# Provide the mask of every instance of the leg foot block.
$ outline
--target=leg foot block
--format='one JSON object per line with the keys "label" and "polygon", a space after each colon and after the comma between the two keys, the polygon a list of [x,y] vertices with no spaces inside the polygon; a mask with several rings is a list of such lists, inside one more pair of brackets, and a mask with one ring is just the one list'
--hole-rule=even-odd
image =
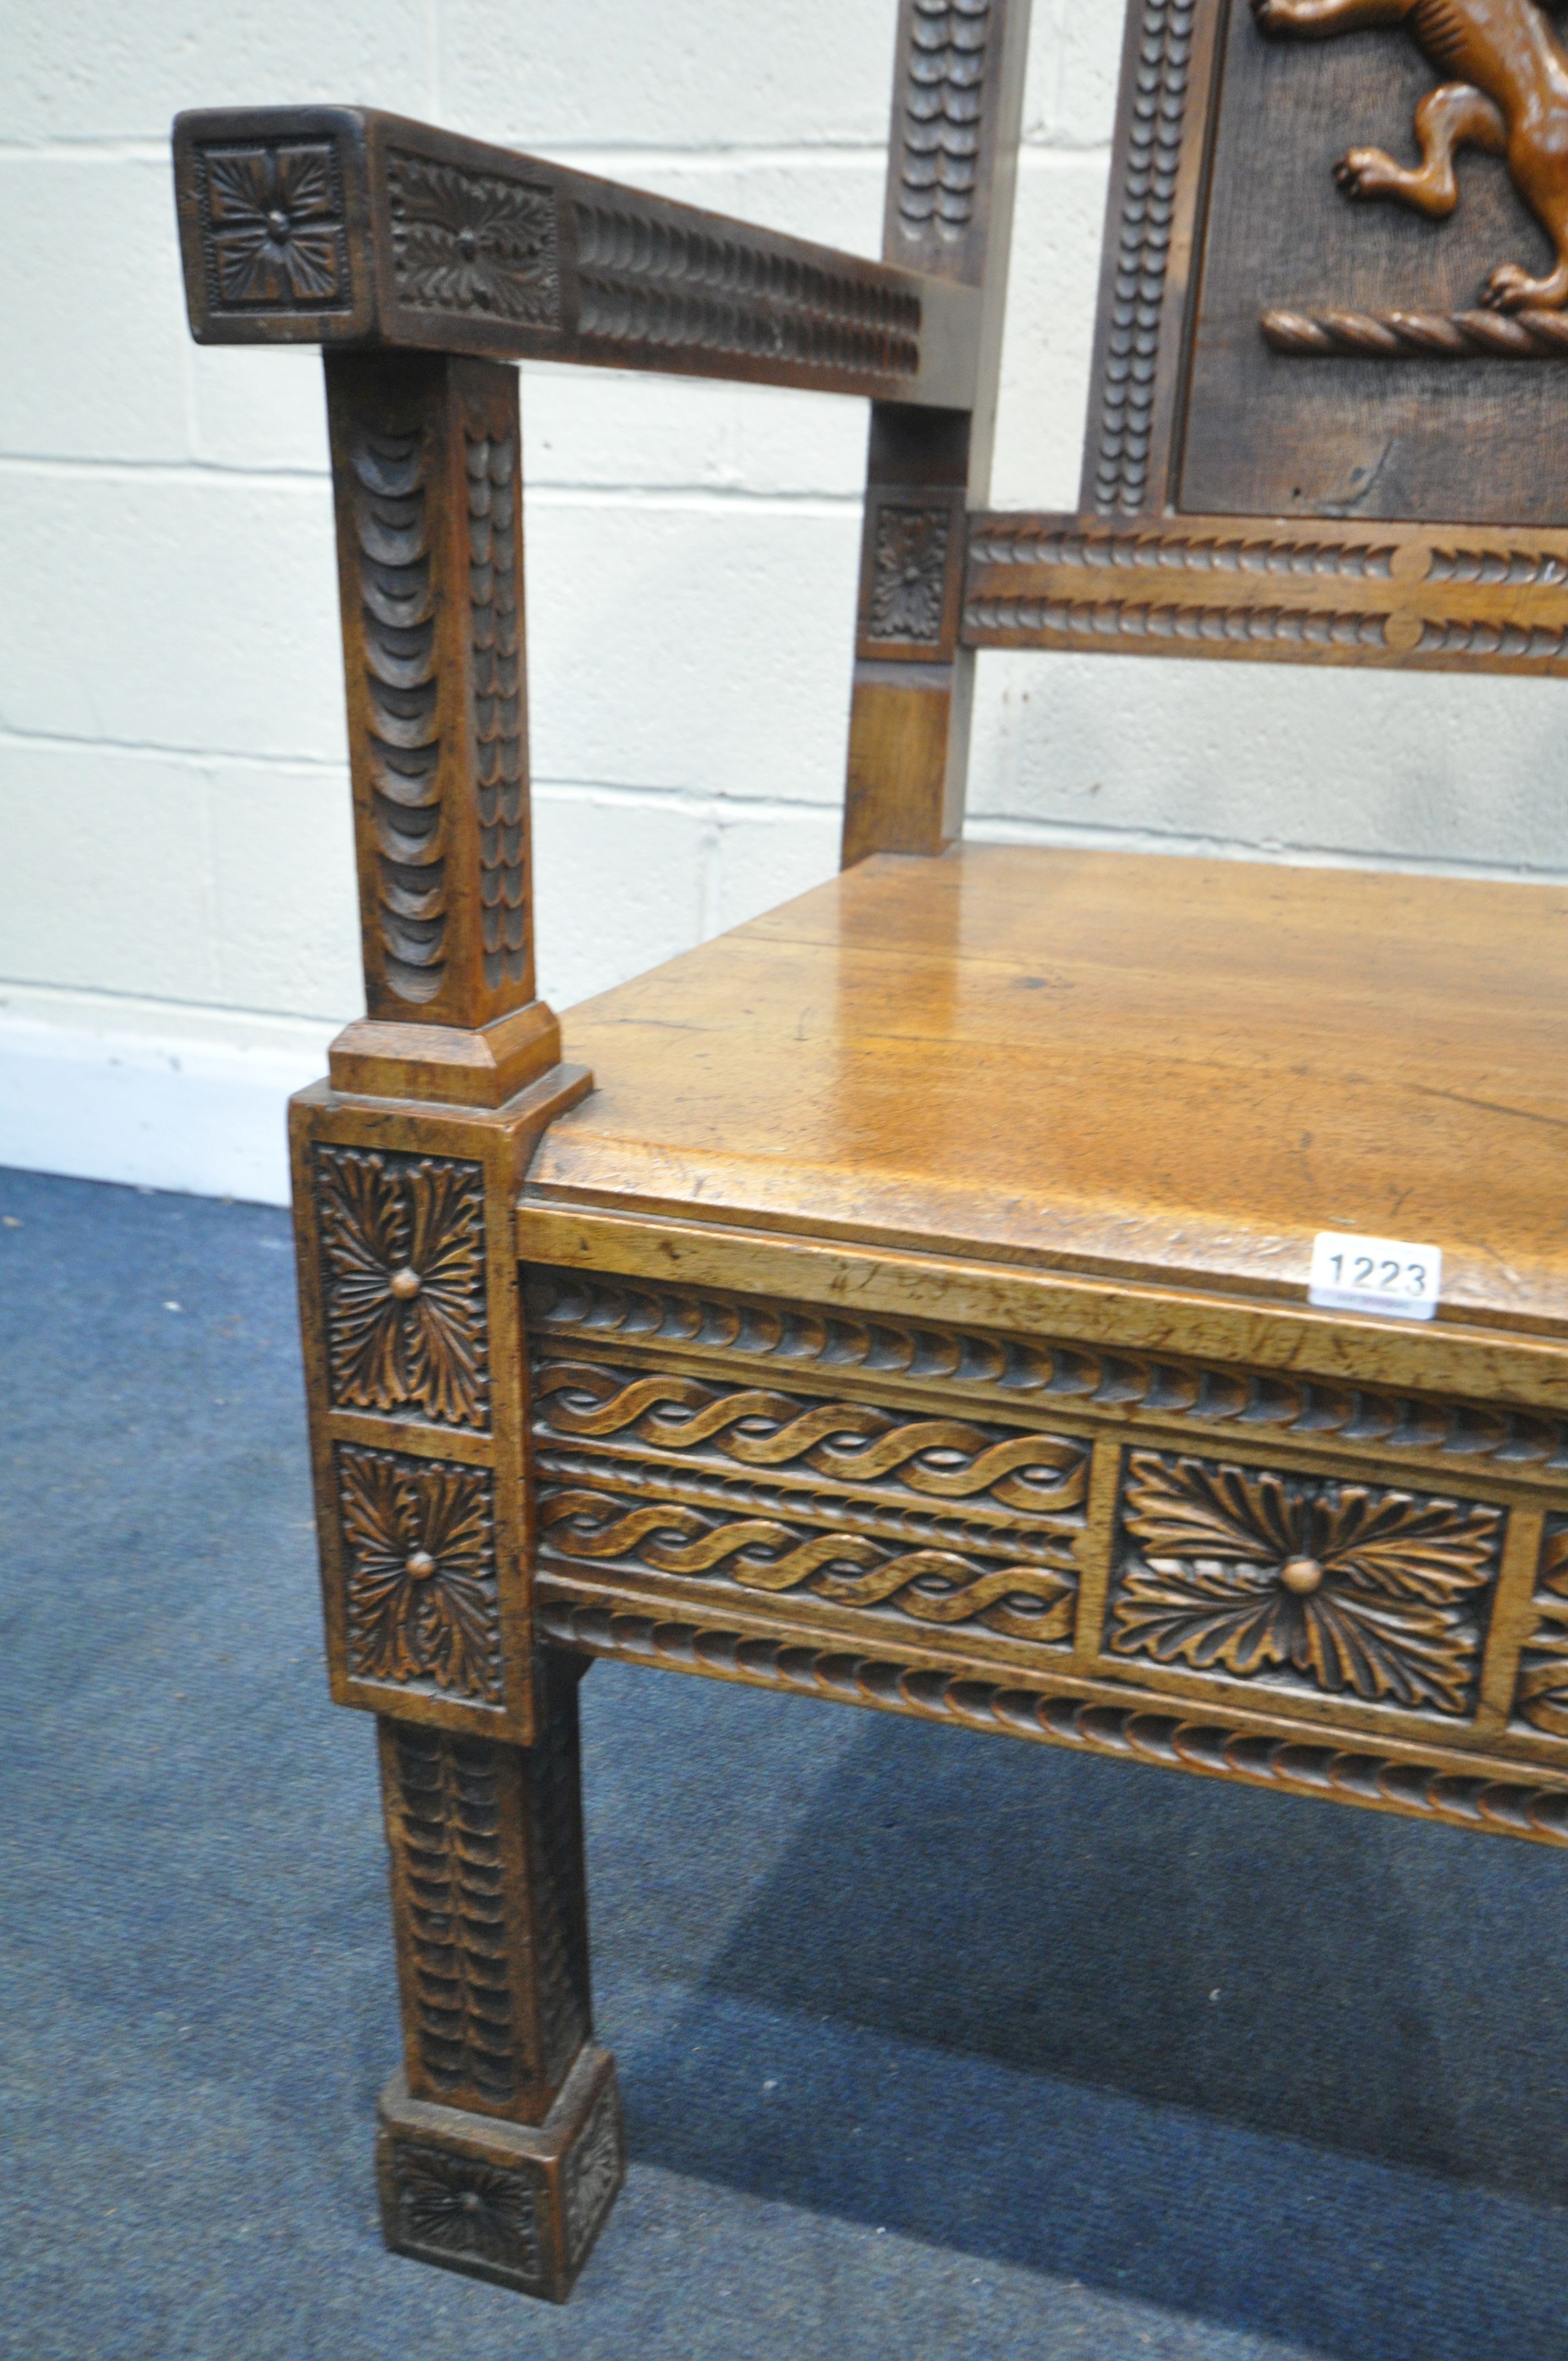
{"label": "leg foot block", "polygon": [[384,2237],[394,2252],[558,2302],[565,2301],[624,2179],[624,2135],[612,2055],[589,2044],[582,2052],[543,2124],[534,2126],[515,2125],[410,2097],[404,2073],[395,2074],[381,2096],[377,2159]]}

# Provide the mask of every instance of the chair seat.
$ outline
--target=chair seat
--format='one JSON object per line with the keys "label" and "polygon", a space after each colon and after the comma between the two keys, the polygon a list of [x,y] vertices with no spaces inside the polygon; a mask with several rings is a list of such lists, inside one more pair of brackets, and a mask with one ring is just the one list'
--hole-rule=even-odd
{"label": "chair seat", "polygon": [[1298,1301],[1319,1229],[1389,1235],[1442,1247],[1447,1317],[1553,1331],[1568,1313],[1568,892],[1543,885],[970,844],[938,860],[883,856],[569,1014],[566,1056],[594,1069],[597,1090],[544,1136],[524,1202],[678,1219]]}

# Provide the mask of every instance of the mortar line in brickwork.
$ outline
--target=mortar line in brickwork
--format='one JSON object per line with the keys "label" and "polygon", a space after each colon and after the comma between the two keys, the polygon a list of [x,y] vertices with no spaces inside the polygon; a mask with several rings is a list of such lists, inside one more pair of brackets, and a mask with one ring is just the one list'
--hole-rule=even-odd
{"label": "mortar line in brickwork", "polygon": [[[529,483],[528,497],[532,509],[626,509],[683,512],[841,516],[860,513],[860,491],[754,492],[743,487],[605,485],[557,482],[536,477]],[[330,486],[328,470],[239,468],[207,460],[112,459],[0,452],[0,476],[34,476],[49,480],[76,477],[93,481],[156,480],[173,485],[221,486],[226,489],[280,489],[326,496]]]}
{"label": "mortar line in brickwork", "polygon": [[1489,862],[1421,854],[1400,848],[1360,853],[1310,843],[1287,843],[1274,838],[1251,840],[1137,827],[1082,826],[1067,819],[1044,820],[1012,813],[987,818],[971,811],[965,817],[965,841],[1125,851],[1168,851],[1178,846],[1199,857],[1385,873],[1390,872],[1512,881],[1523,879],[1549,884],[1568,884],[1568,871],[1528,862]]}
{"label": "mortar line in brickwork", "polygon": [[30,730],[16,723],[0,724],[0,747],[43,749],[62,753],[107,752],[204,770],[215,763],[265,773],[345,778],[348,768],[347,756],[335,757],[297,753],[258,754],[253,751],[205,744],[196,747],[162,742]]}
{"label": "mortar line in brickwork", "polygon": [[[523,131],[495,134],[493,143],[621,179],[621,165],[630,176],[659,170],[719,175],[748,168],[770,171],[849,163],[885,170],[885,143],[841,141],[774,146],[645,146],[534,139]],[[81,139],[0,140],[0,163],[146,163],[167,170],[170,152],[166,135],[144,137],[84,137]],[[1077,143],[1064,126],[1046,131],[1037,128],[1025,132],[1020,153],[1030,163],[1077,165],[1087,162],[1109,162],[1110,145],[1103,137]],[[438,121],[443,110],[437,103],[430,110]]]}

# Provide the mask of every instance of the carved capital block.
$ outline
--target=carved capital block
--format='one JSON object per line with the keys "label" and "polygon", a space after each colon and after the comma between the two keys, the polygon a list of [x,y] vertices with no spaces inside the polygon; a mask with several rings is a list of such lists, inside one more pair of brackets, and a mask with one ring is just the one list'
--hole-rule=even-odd
{"label": "carved capital block", "polygon": [[376,295],[366,262],[369,201],[361,133],[346,110],[328,108],[237,110],[177,118],[175,128],[176,190],[189,307],[195,335],[212,341],[249,341],[263,334],[277,341],[325,343],[365,338],[373,324]]}
{"label": "carved capital block", "polygon": [[382,2095],[377,2165],[385,2241],[395,2253],[558,2302],[565,2301],[625,2179],[624,2136],[614,2063],[608,2052],[587,2047],[545,2121],[535,2128],[496,2123],[411,2096],[404,2075],[394,2076]]}

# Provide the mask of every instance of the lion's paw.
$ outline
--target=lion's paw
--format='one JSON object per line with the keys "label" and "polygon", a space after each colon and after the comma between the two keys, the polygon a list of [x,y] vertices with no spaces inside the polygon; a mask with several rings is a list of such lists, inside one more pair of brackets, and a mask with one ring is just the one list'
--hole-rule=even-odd
{"label": "lion's paw", "polygon": [[1266,33],[1286,32],[1293,27],[1294,15],[1288,0],[1251,0],[1253,13],[1260,29]]}
{"label": "lion's paw", "polygon": [[1536,280],[1521,266],[1510,263],[1500,266],[1490,274],[1480,299],[1486,308],[1505,312],[1518,311],[1541,299],[1542,291],[1541,283]]}
{"label": "lion's paw", "polygon": [[1340,188],[1349,196],[1359,198],[1381,194],[1396,184],[1400,167],[1383,150],[1360,147],[1351,150],[1333,167],[1333,176]]}

